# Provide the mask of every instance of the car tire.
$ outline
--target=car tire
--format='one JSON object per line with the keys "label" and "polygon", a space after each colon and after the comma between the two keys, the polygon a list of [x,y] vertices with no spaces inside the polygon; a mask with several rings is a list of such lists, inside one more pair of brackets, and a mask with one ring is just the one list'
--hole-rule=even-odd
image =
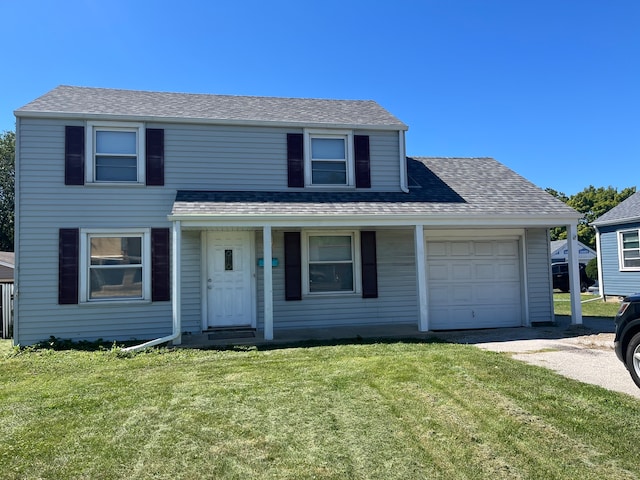
{"label": "car tire", "polygon": [[631,339],[627,347],[625,354],[625,364],[633,380],[638,387],[640,387],[640,333],[636,333]]}
{"label": "car tire", "polygon": [[586,282],[582,282],[580,285],[580,291],[583,293],[587,292],[588,288],[588,286]]}

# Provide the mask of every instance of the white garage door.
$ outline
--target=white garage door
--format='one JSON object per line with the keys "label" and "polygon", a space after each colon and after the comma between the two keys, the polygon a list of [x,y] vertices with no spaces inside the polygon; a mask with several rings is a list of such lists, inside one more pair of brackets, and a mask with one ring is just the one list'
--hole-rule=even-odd
{"label": "white garage door", "polygon": [[433,330],[479,328],[510,327],[522,325],[522,314],[520,264],[518,240],[428,241],[426,249],[427,261],[429,316],[429,327]]}

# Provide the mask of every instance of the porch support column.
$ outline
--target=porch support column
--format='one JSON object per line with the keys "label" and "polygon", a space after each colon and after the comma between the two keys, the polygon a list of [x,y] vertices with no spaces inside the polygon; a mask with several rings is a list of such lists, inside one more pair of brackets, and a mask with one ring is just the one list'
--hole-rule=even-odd
{"label": "porch support column", "polygon": [[582,324],[582,313],[580,291],[580,276],[578,264],[577,224],[567,225],[568,264],[569,270],[569,274],[571,309],[571,324]]}
{"label": "porch support column", "polygon": [[598,227],[595,227],[596,233],[596,251],[597,255],[598,285],[598,291],[600,298],[601,296],[604,302],[606,299],[604,285],[603,272],[603,268],[601,250],[601,235]]}
{"label": "porch support column", "polygon": [[416,283],[419,313],[418,324],[419,331],[424,332],[429,331],[428,305],[427,288],[426,263],[424,231],[422,225],[416,225],[414,234],[415,248],[415,259],[417,279]]}
{"label": "porch support column", "polygon": [[263,257],[264,265],[263,278],[264,284],[263,288],[264,302],[264,340],[273,340],[273,288],[272,265],[272,233],[270,224],[263,227]]}
{"label": "porch support column", "polygon": [[172,232],[172,293],[171,297],[172,303],[172,310],[173,332],[177,337],[171,342],[175,345],[181,344],[181,256],[181,221],[174,221]]}

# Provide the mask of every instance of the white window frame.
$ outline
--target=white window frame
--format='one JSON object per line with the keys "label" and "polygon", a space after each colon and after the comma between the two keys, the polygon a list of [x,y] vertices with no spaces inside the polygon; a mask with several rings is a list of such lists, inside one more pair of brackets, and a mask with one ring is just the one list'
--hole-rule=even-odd
{"label": "white window frame", "polygon": [[[305,187],[328,188],[355,188],[355,172],[354,159],[353,132],[349,130],[313,129],[305,129],[304,132],[304,167]],[[311,140],[314,138],[329,138],[334,139],[339,138],[345,140],[346,184],[314,184],[312,181],[312,175]]]}
{"label": "white window frame", "polygon": [[[122,122],[87,122],[86,135],[86,183],[91,184],[110,185],[108,184],[121,185],[131,185],[144,184],[145,180],[145,148],[144,127],[144,123]],[[95,147],[96,143],[95,139],[97,131],[115,131],[136,132],[137,160],[137,177],[136,181],[101,181],[96,179],[96,156]]]}
{"label": "white window frame", "polygon": [[[80,303],[93,304],[99,304],[119,302],[132,302],[139,303],[151,300],[151,232],[149,228],[124,229],[80,229],[80,236]],[[94,299],[90,299],[90,239],[93,237],[112,237],[116,238],[125,237],[134,237],[137,236],[142,238],[142,298],[118,297]]]}
{"label": "white window frame", "polygon": [[[345,296],[361,294],[361,267],[360,238],[359,231],[347,230],[310,230],[302,232],[302,250],[301,254],[302,264],[302,291],[303,295],[314,296]],[[309,239],[314,236],[351,236],[353,276],[353,291],[310,292],[309,266],[310,264],[309,245]]]}
{"label": "white window frame", "polygon": [[[625,266],[624,253],[624,248],[623,235],[626,233],[634,233],[638,234],[640,240],[640,228],[633,229],[629,229],[623,230],[617,232],[618,247],[619,271],[640,271],[640,266]],[[635,250],[634,248],[630,250]]]}

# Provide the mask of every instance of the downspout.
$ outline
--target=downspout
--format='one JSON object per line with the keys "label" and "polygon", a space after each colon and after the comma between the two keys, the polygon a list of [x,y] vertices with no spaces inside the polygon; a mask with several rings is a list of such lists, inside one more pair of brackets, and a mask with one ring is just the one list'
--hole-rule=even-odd
{"label": "downspout", "polygon": [[400,161],[400,185],[401,191],[405,193],[409,193],[407,173],[407,160],[406,155],[405,134],[405,130],[399,130],[399,139]]}
{"label": "downspout", "polygon": [[590,302],[601,299],[606,302],[606,298],[604,294],[604,287],[602,275],[602,268],[601,245],[601,240],[600,233],[597,226],[594,226],[596,231],[596,252],[597,264],[598,276],[599,296],[595,298],[588,300],[582,303]]}
{"label": "downspout", "polygon": [[141,344],[128,347],[121,349],[125,352],[132,352],[141,350],[169,342],[174,342],[174,344],[179,344],[181,335],[181,291],[180,278],[181,274],[180,270],[181,260],[180,254],[181,248],[181,221],[174,221],[172,235],[172,299],[172,332],[170,335],[145,342]]}
{"label": "downspout", "polygon": [[12,343],[15,347],[20,344],[20,334],[19,330],[20,324],[20,309],[21,305],[20,298],[20,247],[22,237],[21,230],[21,181],[21,117],[16,117],[15,147],[14,158],[14,225],[15,229],[14,234],[14,252],[15,256],[14,267],[14,298]]}

